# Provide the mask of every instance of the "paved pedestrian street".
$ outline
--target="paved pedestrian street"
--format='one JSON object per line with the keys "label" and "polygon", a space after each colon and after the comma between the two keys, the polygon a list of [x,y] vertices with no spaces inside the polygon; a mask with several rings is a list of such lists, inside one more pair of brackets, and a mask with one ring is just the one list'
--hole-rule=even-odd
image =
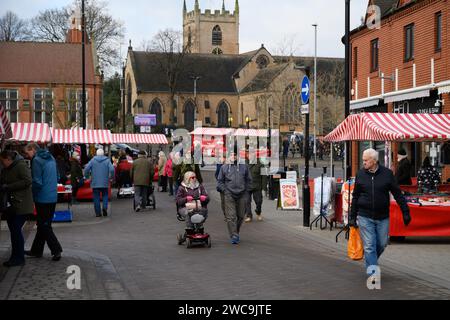
{"label": "paved pedestrian street", "polygon": [[[24,267],[0,270],[0,299],[18,300],[27,299],[98,299],[205,300],[264,300],[339,299],[450,299],[449,266],[450,241],[430,239],[424,242],[413,239],[401,244],[391,244],[381,260],[381,290],[368,290],[363,263],[350,261],[346,256],[345,243],[343,236],[337,245],[334,239],[336,232],[306,229],[301,226],[303,219],[300,213],[276,211],[274,202],[266,200],[264,206],[264,221],[245,224],[241,232],[242,243],[236,247],[230,244],[223,215],[219,203],[212,172],[204,172],[207,181],[206,186],[212,197],[206,229],[211,234],[213,242],[212,248],[199,248],[189,249],[177,245],[176,234],[183,231],[184,224],[176,220],[174,200],[165,193],[157,193],[157,210],[133,213],[131,199],[113,200],[111,214],[109,218],[95,218],[90,204],[82,204],[75,208],[74,223],[55,225],[55,231],[64,249],[63,258],[60,262],[52,262],[48,250],[42,259],[28,259]],[[69,266],[78,266],[80,270],[80,289],[69,290],[72,275],[66,272]],[[6,258],[9,248],[8,233],[3,222],[1,236],[0,257]],[[36,230],[27,226],[26,248],[30,247]]]}

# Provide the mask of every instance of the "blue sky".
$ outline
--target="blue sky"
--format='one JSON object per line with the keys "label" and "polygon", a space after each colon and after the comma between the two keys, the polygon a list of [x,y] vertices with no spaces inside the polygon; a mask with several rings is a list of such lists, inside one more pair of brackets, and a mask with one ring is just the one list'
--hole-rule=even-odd
{"label": "blue sky", "polygon": [[[294,39],[297,55],[314,55],[314,28],[310,25],[318,23],[318,56],[344,57],[344,48],[340,40],[345,31],[344,19],[345,0],[240,0],[240,47],[242,53],[259,48],[263,42],[269,50],[274,53],[281,47],[286,46],[281,43]],[[123,56],[128,45],[128,39],[132,39],[133,47],[137,48],[146,39],[151,39],[153,35],[162,29],[169,28],[181,30],[182,26],[182,0],[108,0],[107,5],[108,12],[115,18],[123,22],[126,29],[126,38],[122,48]],[[30,18],[34,16],[40,11],[51,8],[59,8],[70,4],[73,0],[1,0],[0,15],[10,9],[23,18]],[[358,26],[366,10],[367,0],[352,0],[352,28]],[[199,0],[202,11],[206,9],[220,9],[222,5],[222,0]],[[225,0],[227,10],[234,10],[235,0]],[[189,11],[194,7],[194,0],[186,0]]]}

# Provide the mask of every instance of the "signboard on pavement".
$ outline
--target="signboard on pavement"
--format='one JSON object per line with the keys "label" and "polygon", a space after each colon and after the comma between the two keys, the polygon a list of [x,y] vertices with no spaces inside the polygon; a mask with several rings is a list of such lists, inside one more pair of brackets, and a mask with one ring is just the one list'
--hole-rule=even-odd
{"label": "signboard on pavement", "polygon": [[299,195],[297,182],[294,180],[283,179],[281,180],[280,181],[280,187],[281,205],[282,209],[287,210],[298,210],[300,207]]}

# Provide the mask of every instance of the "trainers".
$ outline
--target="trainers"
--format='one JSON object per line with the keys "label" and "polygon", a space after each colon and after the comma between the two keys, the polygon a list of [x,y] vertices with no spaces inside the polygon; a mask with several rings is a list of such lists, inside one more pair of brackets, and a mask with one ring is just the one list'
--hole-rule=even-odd
{"label": "trainers", "polygon": [[107,217],[108,216],[108,212],[107,209],[103,209],[102,211],[103,213],[103,217]]}
{"label": "trainers", "polygon": [[249,223],[252,222],[252,218],[251,217],[247,217],[245,220],[245,223]]}
{"label": "trainers", "polygon": [[258,215],[257,217],[257,221],[261,222],[262,220],[263,222],[263,219],[261,215]]}
{"label": "trainers", "polygon": [[136,212],[140,212],[141,208],[140,206],[137,206],[135,210]]}
{"label": "trainers", "polygon": [[231,239],[231,243],[235,245],[240,243],[240,237],[238,235],[234,235]]}

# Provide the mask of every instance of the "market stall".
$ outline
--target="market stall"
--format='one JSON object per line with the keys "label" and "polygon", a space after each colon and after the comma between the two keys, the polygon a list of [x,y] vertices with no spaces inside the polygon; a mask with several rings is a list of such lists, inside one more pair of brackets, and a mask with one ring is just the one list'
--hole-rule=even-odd
{"label": "market stall", "polygon": [[35,142],[39,144],[46,144],[52,141],[52,137],[50,128],[47,123],[11,123],[12,135],[11,139],[7,140],[10,142],[17,143],[26,143]]}
{"label": "market stall", "polygon": [[[241,137],[250,138],[249,141],[253,138],[257,145],[252,147],[256,150],[256,154],[258,159],[262,157],[265,158],[270,158],[270,152],[267,147],[268,144],[269,132],[267,129],[237,129],[233,136],[237,137]],[[242,157],[247,157],[247,154],[245,154],[245,150],[241,150],[240,155]]]}
{"label": "market stall", "polygon": [[[52,140],[53,144],[76,145],[84,144],[89,145],[111,145],[113,142],[113,136],[109,130],[89,130],[80,128],[72,129],[59,129],[51,128],[52,136]],[[93,198],[93,194],[92,190],[90,186],[90,179],[86,179],[83,186],[78,190],[76,200],[81,201],[86,200],[91,201]],[[109,197],[111,197],[111,185],[109,188]],[[60,185],[61,191],[62,189]]]}
{"label": "market stall", "polygon": [[[402,114],[380,113],[360,113],[362,114],[351,115],[323,140],[328,142],[357,141],[413,142],[433,141],[450,141],[450,114]],[[450,236],[450,208],[448,204],[449,194],[433,194],[427,195],[413,194],[407,198],[411,213],[412,222],[407,228],[403,226],[401,212],[394,200],[391,204],[391,214],[390,235],[398,237],[411,236]],[[392,159],[389,159],[390,149],[387,143],[388,149],[386,163],[392,163]]]}
{"label": "market stall", "polygon": [[1,142],[12,137],[12,134],[11,125],[7,116],[6,111],[2,104],[0,104],[0,142]]}
{"label": "market stall", "polygon": [[192,147],[194,148],[196,141],[201,142],[201,148],[204,159],[209,165],[215,163],[212,158],[215,158],[217,153],[221,154],[225,156],[227,149],[226,147],[227,143],[227,137],[232,137],[236,129],[228,128],[197,128],[191,133],[192,137]]}

